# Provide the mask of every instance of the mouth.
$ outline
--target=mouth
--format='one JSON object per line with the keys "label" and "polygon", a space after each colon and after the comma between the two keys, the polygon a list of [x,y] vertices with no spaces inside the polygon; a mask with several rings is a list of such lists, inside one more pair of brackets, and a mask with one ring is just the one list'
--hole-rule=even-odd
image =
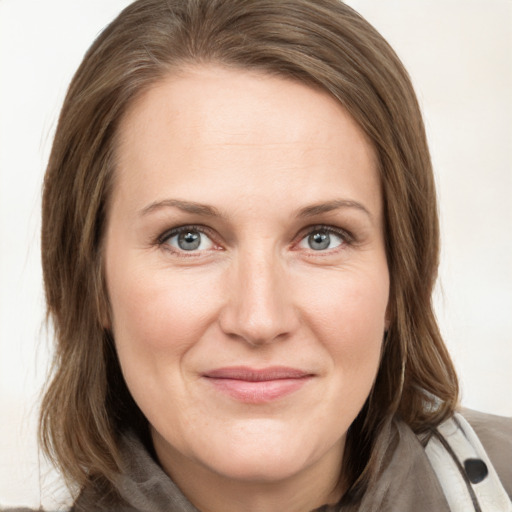
{"label": "mouth", "polygon": [[206,372],[203,376],[212,387],[219,392],[243,403],[258,404],[270,402],[282,398],[299,390],[315,376],[313,374],[299,369],[281,366],[274,366],[261,369],[240,366],[220,368]]}

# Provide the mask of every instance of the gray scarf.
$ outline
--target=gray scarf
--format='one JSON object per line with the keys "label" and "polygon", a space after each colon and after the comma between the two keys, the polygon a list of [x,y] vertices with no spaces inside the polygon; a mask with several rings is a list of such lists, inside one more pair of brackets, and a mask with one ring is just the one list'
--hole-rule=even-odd
{"label": "gray scarf", "polygon": [[[417,437],[407,425],[393,420],[381,433],[376,446],[377,466],[376,479],[370,485],[362,500],[358,504],[326,506],[320,508],[317,512],[421,512],[426,511],[449,512],[449,508],[437,478],[425,454],[424,448]],[[116,489],[119,496],[110,498],[91,488],[84,490],[76,502],[72,512],[96,511],[143,512],[199,512],[188,500],[154,460],[139,439],[131,434],[123,436],[121,447],[124,470],[117,480]]]}

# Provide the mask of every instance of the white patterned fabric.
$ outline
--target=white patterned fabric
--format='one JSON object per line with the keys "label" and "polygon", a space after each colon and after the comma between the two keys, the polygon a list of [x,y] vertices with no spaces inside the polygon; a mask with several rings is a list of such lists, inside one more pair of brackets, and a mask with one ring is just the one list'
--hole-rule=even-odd
{"label": "white patterned fabric", "polygon": [[[428,442],[425,451],[438,478],[452,512],[512,512],[512,504],[489,458],[478,437],[472,428],[462,415],[456,413],[453,418],[441,424]],[[478,470],[474,473],[469,470],[471,465]]]}

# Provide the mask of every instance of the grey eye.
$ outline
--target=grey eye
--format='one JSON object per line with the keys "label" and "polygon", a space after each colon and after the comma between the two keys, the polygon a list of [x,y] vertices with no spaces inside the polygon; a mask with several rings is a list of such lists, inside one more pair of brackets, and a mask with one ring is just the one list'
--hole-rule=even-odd
{"label": "grey eye", "polygon": [[197,229],[190,228],[186,228],[181,231],[169,237],[166,243],[178,250],[185,251],[207,250],[213,248],[213,242],[206,234]]}
{"label": "grey eye", "polygon": [[330,234],[325,232],[316,232],[308,235],[308,244],[311,249],[316,250],[323,250],[328,248],[331,242],[330,238]]}
{"label": "grey eye", "polygon": [[302,239],[299,245],[301,248],[310,249],[316,251],[322,251],[328,249],[333,249],[344,243],[343,237],[327,229],[316,229]]}
{"label": "grey eye", "polygon": [[187,231],[179,234],[177,240],[178,245],[180,249],[188,251],[198,249],[201,243],[201,234],[196,231]]}

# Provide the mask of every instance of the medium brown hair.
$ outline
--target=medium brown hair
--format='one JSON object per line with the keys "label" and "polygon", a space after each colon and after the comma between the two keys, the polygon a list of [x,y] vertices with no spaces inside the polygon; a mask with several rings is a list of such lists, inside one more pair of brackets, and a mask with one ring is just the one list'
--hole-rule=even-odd
{"label": "medium brown hair", "polygon": [[92,480],[109,484],[120,470],[117,448],[121,431],[129,426],[144,435],[146,422],[125,386],[110,333],[103,328],[108,311],[108,299],[103,276],[102,243],[116,163],[116,135],[121,118],[133,101],[155,83],[187,64],[215,63],[237,69],[256,69],[322,88],[336,98],[361,126],[377,152],[384,204],[386,249],[391,283],[390,296],[391,322],[384,341],[381,364],[372,393],[349,431],[343,469],[354,489],[362,489],[372,471],[371,451],[382,424],[391,417],[400,417],[417,432],[431,428],[454,412],[458,397],[457,378],[434,317],[431,297],[438,267],[439,231],[433,174],[420,110],[409,78],[398,57],[378,32],[353,10],[337,0],[138,0],[128,7],[98,36],[72,80],[62,109],[44,182],[42,252],[46,299],[57,342],[52,378],[43,400],[40,422],[40,439],[43,447],[69,481],[81,487]]}

